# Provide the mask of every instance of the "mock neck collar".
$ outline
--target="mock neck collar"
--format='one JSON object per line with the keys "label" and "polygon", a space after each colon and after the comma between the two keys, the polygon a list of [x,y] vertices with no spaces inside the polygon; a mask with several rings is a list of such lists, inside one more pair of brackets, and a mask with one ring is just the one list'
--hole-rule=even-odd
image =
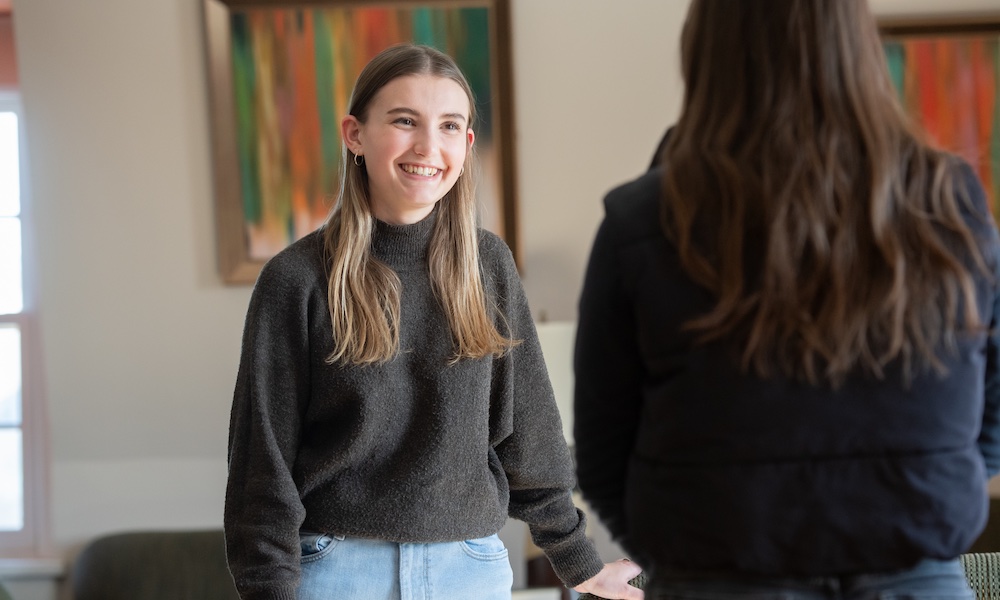
{"label": "mock neck collar", "polygon": [[429,215],[417,223],[404,225],[392,225],[376,219],[372,242],[372,256],[396,270],[425,264],[427,257],[430,241],[436,221],[437,206]]}

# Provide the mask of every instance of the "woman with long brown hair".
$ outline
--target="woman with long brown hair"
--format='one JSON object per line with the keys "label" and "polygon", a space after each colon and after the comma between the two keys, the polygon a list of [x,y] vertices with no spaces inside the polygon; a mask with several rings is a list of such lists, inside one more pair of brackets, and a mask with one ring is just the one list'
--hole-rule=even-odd
{"label": "woman with long brown hair", "polygon": [[956,557],[975,540],[987,517],[987,479],[1000,470],[1000,391],[997,370],[998,235],[982,188],[968,164],[925,143],[898,105],[867,0],[692,0],[681,40],[685,97],[681,116],[666,141],[659,168],[609,194],[582,293],[577,345],[575,427],[579,481],[585,497],[627,550],[653,573],[657,597],[696,598],[754,594],[754,598],[917,598],[973,598]]}
{"label": "woman with long brown hair", "polygon": [[638,569],[625,561],[603,565],[585,530],[585,520],[572,502],[573,470],[529,309],[509,249],[496,235],[476,228],[473,175],[475,104],[465,77],[450,57],[427,46],[401,45],[382,51],[361,71],[342,125],[344,173],[338,202],[326,225],[283,250],[265,265],[255,285],[247,316],[231,418],[225,524],[229,567],[243,600],[499,600],[511,598],[512,570],[498,532],[510,515],[525,522],[566,585],[616,598],[641,599],[641,592],[625,583]]}

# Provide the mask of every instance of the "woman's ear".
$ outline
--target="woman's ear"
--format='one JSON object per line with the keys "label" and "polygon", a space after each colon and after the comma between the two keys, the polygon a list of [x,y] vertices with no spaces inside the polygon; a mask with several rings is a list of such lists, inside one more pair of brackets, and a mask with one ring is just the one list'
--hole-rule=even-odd
{"label": "woman's ear", "polygon": [[470,148],[472,147],[474,143],[475,137],[474,131],[470,128],[467,129],[468,147]]}
{"label": "woman's ear", "polygon": [[361,139],[362,124],[354,115],[346,115],[341,122],[341,128],[342,138],[350,151],[356,155],[364,155]]}

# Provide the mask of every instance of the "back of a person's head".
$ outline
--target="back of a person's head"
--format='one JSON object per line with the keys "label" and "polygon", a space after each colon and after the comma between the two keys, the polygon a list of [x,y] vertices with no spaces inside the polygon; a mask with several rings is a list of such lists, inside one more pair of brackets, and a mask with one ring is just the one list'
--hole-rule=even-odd
{"label": "back of a person's head", "polygon": [[837,382],[858,369],[881,377],[887,365],[898,359],[907,375],[915,368],[942,368],[941,347],[952,346],[961,321],[970,327],[978,326],[969,264],[982,265],[977,246],[957,209],[964,196],[955,177],[957,160],[926,145],[901,109],[890,80],[876,25],[865,0],[693,0],[682,36],[682,66],[686,87],[683,111],[664,152],[664,229],[677,245],[686,271],[719,298],[713,311],[687,324],[705,340],[732,339],[744,366],[763,376],[781,373],[815,382]]}
{"label": "back of a person's head", "polygon": [[858,136],[857,128],[874,126],[867,119],[891,120],[891,127],[899,130],[901,118],[890,82],[875,23],[864,0],[693,0],[682,36],[682,68],[686,85],[685,120],[696,120],[710,139],[732,140],[741,137],[749,144],[757,141],[752,135],[781,123],[804,137],[820,126],[843,128]]}

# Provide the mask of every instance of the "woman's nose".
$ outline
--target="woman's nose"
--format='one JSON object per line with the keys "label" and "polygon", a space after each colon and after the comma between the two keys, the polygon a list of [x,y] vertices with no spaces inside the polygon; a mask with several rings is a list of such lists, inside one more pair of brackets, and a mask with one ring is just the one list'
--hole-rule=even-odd
{"label": "woman's nose", "polygon": [[417,134],[414,143],[414,151],[417,155],[424,156],[428,156],[433,153],[436,145],[436,140],[432,132],[421,129]]}

